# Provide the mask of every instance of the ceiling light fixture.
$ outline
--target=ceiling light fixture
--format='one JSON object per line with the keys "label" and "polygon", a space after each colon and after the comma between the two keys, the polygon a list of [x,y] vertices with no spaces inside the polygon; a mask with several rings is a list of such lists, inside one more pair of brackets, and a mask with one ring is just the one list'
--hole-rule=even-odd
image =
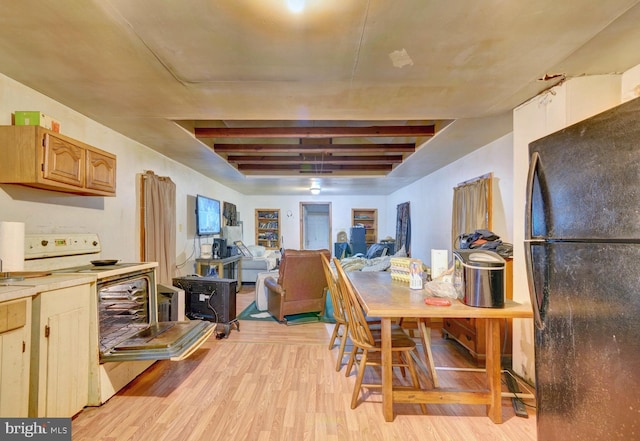
{"label": "ceiling light fixture", "polygon": [[299,13],[303,11],[305,6],[305,0],[287,0],[287,5],[290,11],[294,13]]}
{"label": "ceiling light fixture", "polygon": [[314,186],[310,188],[310,191],[312,195],[316,195],[320,194],[321,188],[317,186]]}

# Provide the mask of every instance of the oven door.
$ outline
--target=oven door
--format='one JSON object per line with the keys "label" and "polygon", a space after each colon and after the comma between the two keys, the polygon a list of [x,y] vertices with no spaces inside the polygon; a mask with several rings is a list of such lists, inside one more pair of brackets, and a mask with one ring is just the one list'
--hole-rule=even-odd
{"label": "oven door", "polygon": [[99,350],[101,363],[114,362],[169,359],[176,361],[185,359],[199,348],[215,331],[217,323],[199,320],[173,321],[158,321],[158,308],[157,289],[155,281],[155,270],[143,270],[121,275],[100,278],[98,286]]}
{"label": "oven door", "polygon": [[197,320],[180,322],[161,322],[148,325],[135,334],[100,353],[100,363],[113,362],[147,360],[157,360],[168,359],[174,361],[182,360],[188,357],[200,347],[212,334],[216,328],[216,323]]}

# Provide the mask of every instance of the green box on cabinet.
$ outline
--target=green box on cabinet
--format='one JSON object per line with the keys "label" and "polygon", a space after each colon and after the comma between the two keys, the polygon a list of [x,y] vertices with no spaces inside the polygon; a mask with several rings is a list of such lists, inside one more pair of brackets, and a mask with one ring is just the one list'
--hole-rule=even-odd
{"label": "green box on cabinet", "polygon": [[52,118],[39,111],[15,111],[14,118],[14,125],[26,126],[33,125],[40,126],[53,131],[59,133],[60,129],[60,123]]}

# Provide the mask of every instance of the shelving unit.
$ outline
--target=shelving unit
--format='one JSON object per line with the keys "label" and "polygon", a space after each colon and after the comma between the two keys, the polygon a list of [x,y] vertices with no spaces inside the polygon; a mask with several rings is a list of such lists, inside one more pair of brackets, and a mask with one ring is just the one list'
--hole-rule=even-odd
{"label": "shelving unit", "polygon": [[360,224],[364,226],[366,231],[365,234],[365,240],[367,247],[368,247],[377,242],[377,209],[372,209],[361,208],[357,209],[352,209],[352,227]]}
{"label": "shelving unit", "polygon": [[280,209],[256,209],[255,214],[256,236],[255,241],[256,245],[264,246],[268,249],[276,249],[280,248]]}

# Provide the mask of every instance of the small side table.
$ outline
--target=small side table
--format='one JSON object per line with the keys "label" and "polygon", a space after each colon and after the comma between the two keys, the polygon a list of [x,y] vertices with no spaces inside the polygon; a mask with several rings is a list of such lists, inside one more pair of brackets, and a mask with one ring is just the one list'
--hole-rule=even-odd
{"label": "small side table", "polygon": [[[196,271],[199,275],[206,276],[210,267],[215,265],[219,277],[224,278],[224,266],[231,266],[232,273],[231,273],[229,278],[236,278],[237,282],[237,291],[240,291],[242,284],[242,255],[236,255],[220,259],[204,259],[200,258],[196,259]],[[237,267],[237,277],[233,277],[233,269]]]}

